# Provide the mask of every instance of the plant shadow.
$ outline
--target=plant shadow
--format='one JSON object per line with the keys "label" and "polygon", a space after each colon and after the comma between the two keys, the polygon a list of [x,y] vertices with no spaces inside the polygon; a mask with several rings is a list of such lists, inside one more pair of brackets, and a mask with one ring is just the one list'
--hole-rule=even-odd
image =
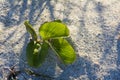
{"label": "plant shadow", "polygon": [[[119,80],[120,78],[119,74],[120,76],[120,38],[118,36],[117,43],[117,52],[118,56],[117,54],[116,64],[117,68],[116,69],[112,69],[107,73],[110,73],[106,76],[105,77],[106,80],[110,79],[113,80],[114,79],[115,80]],[[120,27],[120,25],[118,27],[119,29],[117,29],[119,32],[120,30],[119,31]]]}
{"label": "plant shadow", "polygon": [[76,62],[71,65],[67,66],[63,69],[63,71],[59,77],[55,79],[58,80],[69,80],[78,79],[83,80],[81,79],[86,79],[86,78],[91,80],[96,79],[97,79],[95,72],[99,67],[99,65],[93,64],[94,63],[86,58],[81,57],[79,56],[76,61]]}
{"label": "plant shadow", "polygon": [[[54,9],[53,8],[53,4],[52,6],[49,0],[30,0],[32,1],[26,0],[17,0],[15,1],[11,0],[7,0],[4,5],[2,9],[0,10],[2,10],[4,14],[0,14],[0,22],[2,22],[6,28],[7,27],[18,25],[24,22],[24,20],[29,20],[31,24],[35,24],[38,20],[40,20],[42,12],[44,11],[44,9],[48,8],[48,9],[50,13],[50,18],[53,19],[54,19],[54,15],[53,13]],[[8,8],[9,9],[5,14],[4,10],[6,10]]]}
{"label": "plant shadow", "polygon": [[[100,24],[100,26],[102,30],[102,34],[98,35],[97,37],[102,40],[99,44],[102,44],[98,47],[100,47],[102,52],[103,52],[103,55],[100,60],[100,64],[103,65],[101,64],[105,64],[110,67],[107,67],[108,70],[105,71],[109,74],[103,76],[104,78],[104,80],[111,80],[115,79],[113,80],[119,80],[120,78],[119,76],[120,74],[118,67],[119,68],[118,64],[119,65],[120,56],[119,55],[119,50],[120,52],[119,47],[120,43],[119,39],[117,39],[118,34],[119,36],[120,29],[120,25],[118,22],[116,26],[107,26],[106,21],[104,17],[105,8],[109,7],[110,6],[105,6],[101,3],[100,2],[96,4],[95,3],[96,7],[95,9],[98,15],[99,16],[98,21]],[[113,48],[113,47],[117,48],[115,51]],[[112,29],[112,27],[115,27],[115,29]],[[115,67],[113,66],[118,65]],[[115,3],[114,1],[113,5]],[[117,58],[116,56],[117,53]]]}

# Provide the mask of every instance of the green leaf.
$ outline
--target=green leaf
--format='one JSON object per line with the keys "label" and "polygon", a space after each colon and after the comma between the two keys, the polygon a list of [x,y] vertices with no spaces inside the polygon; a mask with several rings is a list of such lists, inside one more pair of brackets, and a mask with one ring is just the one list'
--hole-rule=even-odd
{"label": "green leaf", "polygon": [[27,46],[26,49],[26,53],[28,64],[33,67],[37,67],[36,68],[40,66],[41,66],[41,65],[45,60],[45,58],[48,53],[48,44],[46,42],[42,42],[44,43],[40,46],[40,43],[39,43],[35,41],[30,41]]}
{"label": "green leaf", "polygon": [[76,55],[74,50],[71,45],[70,45],[66,39],[62,38],[57,38],[59,39],[53,39],[51,44],[52,50],[53,48],[59,58],[61,59],[64,64],[70,64],[74,62],[76,58]]}
{"label": "green leaf", "polygon": [[43,63],[48,53],[49,45],[49,44],[44,41],[42,45],[41,44],[41,49],[39,53],[40,55],[39,54],[40,58],[40,62]]}
{"label": "green leaf", "polygon": [[61,21],[53,21],[51,22],[47,22],[41,25],[40,29],[39,27],[39,32],[40,36],[44,39],[42,40],[47,40],[51,38],[64,37],[68,36],[69,35],[69,31],[66,25],[62,23],[59,22]]}
{"label": "green leaf", "polygon": [[26,26],[26,30],[31,34],[32,38],[32,39],[37,41],[37,35],[35,31],[30,24],[29,21],[25,21],[24,24]]}

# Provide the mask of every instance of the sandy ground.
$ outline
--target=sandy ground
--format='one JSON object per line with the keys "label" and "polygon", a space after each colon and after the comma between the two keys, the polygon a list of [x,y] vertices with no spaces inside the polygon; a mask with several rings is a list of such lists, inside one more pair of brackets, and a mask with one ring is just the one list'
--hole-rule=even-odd
{"label": "sandy ground", "polygon": [[[120,80],[120,38],[119,40],[120,34],[120,0],[0,0],[0,80],[6,80],[9,70],[5,68],[9,68],[14,65],[16,70],[20,70],[23,72],[18,75],[19,80]],[[30,36],[29,35],[26,31],[25,27],[22,23],[26,20],[29,20],[32,25],[33,25],[37,32],[37,30],[43,22],[48,21],[54,20],[55,19],[60,19],[65,23],[67,24],[69,29],[71,33],[70,33],[73,45],[76,50],[76,54],[78,55],[76,62],[71,65],[67,66],[62,65],[57,59],[54,55],[52,51],[48,52],[50,53],[46,59],[45,63],[40,67],[41,68],[36,69],[29,67],[26,63],[25,55],[25,51],[26,45],[29,41]],[[30,69],[39,74],[49,75],[49,76],[53,78],[49,78],[44,76],[37,76],[29,75],[24,72],[25,69]]]}

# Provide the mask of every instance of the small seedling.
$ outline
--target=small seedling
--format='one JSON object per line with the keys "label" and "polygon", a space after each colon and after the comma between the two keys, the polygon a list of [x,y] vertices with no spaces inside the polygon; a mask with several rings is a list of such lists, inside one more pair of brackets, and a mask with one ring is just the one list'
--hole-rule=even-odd
{"label": "small seedling", "polygon": [[15,69],[15,65],[13,66],[9,68],[10,67],[7,67],[3,68],[9,70],[9,74],[7,76],[7,80],[18,80],[17,77],[21,72],[21,71]]}
{"label": "small seedling", "polygon": [[38,39],[38,36],[33,28],[29,22],[30,21],[25,21],[24,24],[26,26],[26,30],[30,33],[32,38],[28,44],[27,43],[26,52],[27,61],[29,65],[36,68],[41,66],[41,64],[45,61],[46,55],[47,57],[49,46],[52,49],[60,60],[62,62],[65,64],[70,64],[74,62],[76,58],[76,55],[74,50],[67,40],[65,39],[68,38],[69,34],[69,30],[66,25],[59,20],[53,20],[55,21],[47,22],[43,23],[40,27],[39,29],[39,33],[40,39]]}
{"label": "small seedling", "polygon": [[7,80],[17,80],[17,76],[20,72],[21,71],[16,71],[13,66],[11,69],[10,67],[10,72],[8,76],[7,75]]}
{"label": "small seedling", "polygon": [[24,71],[18,70],[15,69],[15,65],[13,66],[9,68],[10,67],[7,67],[3,68],[9,70],[9,72],[5,80],[19,80],[18,74],[19,76],[19,73],[22,77],[23,76],[24,80],[28,80],[24,75],[25,74],[21,74],[25,72],[28,76],[29,75],[39,77],[40,77],[40,76],[45,78],[46,79],[53,80],[55,78],[48,75],[41,74],[39,73],[40,74],[33,72],[35,71],[33,71],[29,69],[25,69]]}

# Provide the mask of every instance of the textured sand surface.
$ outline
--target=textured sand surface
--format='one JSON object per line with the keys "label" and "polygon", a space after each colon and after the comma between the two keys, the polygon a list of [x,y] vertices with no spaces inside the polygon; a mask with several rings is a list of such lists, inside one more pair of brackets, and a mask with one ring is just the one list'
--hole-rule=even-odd
{"label": "textured sand surface", "polygon": [[[6,76],[8,75],[9,70],[8,70],[4,68],[10,67],[16,64],[16,68],[19,70],[23,71],[23,72],[18,75],[19,80],[26,80],[25,77],[28,80],[120,80],[120,38],[119,40],[120,34],[120,0],[0,0],[0,80],[6,80]],[[29,20],[36,30],[37,31],[40,26],[43,22],[48,21],[54,20],[55,19],[60,19],[65,23],[67,24],[69,29],[70,29],[70,35],[74,45],[73,45],[76,50],[76,54],[78,55],[76,62],[74,64],[67,66],[65,66],[60,63],[59,62],[51,50],[49,53],[50,53],[47,58],[45,62],[40,68],[36,69],[34,69],[30,67],[26,64],[25,55],[25,49],[30,37],[28,33],[26,33],[26,31],[25,27],[23,24],[24,20]],[[54,77],[54,79],[41,76],[37,76],[37,77],[30,75],[26,74],[24,71],[26,69],[30,69],[40,74],[49,75],[50,77]]]}

